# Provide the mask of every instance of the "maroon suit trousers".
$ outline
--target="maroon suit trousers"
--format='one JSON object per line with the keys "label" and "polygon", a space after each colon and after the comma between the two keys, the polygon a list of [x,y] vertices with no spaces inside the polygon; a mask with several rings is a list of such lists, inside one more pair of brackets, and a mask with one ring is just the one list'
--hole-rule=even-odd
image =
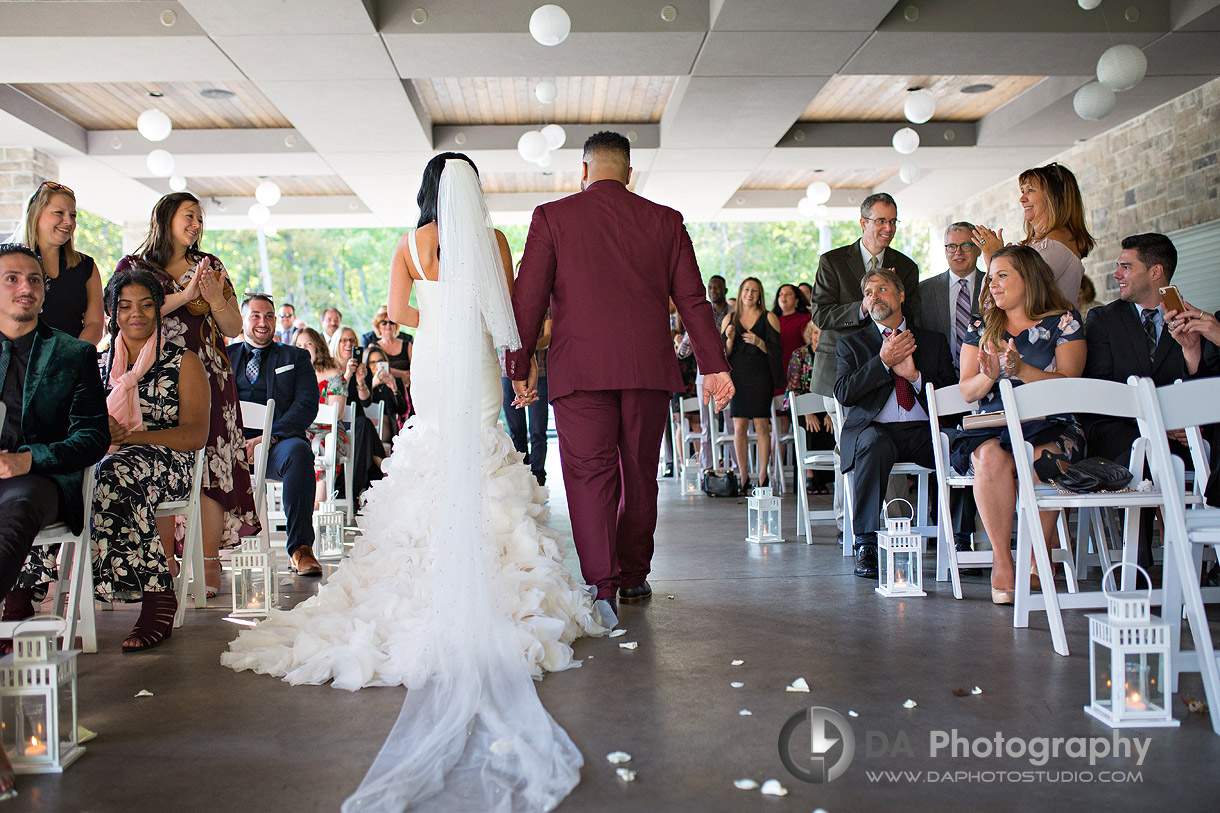
{"label": "maroon suit trousers", "polygon": [[671,393],[659,390],[627,389],[623,390],[579,390],[552,400],[573,534],[585,583],[597,587],[597,599],[614,597],[620,587],[637,588],[649,575],[657,515],[657,467]]}

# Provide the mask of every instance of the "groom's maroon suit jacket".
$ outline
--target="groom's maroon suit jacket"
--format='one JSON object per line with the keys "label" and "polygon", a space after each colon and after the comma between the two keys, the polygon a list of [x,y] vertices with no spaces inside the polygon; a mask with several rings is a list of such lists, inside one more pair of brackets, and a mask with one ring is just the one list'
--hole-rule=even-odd
{"label": "groom's maroon suit jacket", "polygon": [[548,306],[552,311],[552,338],[547,361],[549,399],[553,400],[581,390],[653,389],[676,393],[685,390],[669,331],[669,301],[672,297],[693,346],[700,372],[706,374],[730,370],[699,272],[693,248],[679,212],[644,199],[613,179],[595,182],[584,191],[535,208],[513,296],[513,305],[523,348],[506,354],[507,377],[525,381]]}

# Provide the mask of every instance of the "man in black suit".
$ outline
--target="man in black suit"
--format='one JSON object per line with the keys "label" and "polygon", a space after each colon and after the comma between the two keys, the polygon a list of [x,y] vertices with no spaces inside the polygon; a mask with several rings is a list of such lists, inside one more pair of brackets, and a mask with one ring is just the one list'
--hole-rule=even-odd
{"label": "man in black suit", "polygon": [[0,395],[6,411],[0,426],[0,596],[7,596],[5,618],[18,619],[33,616],[37,585],[13,588],[38,531],[57,521],[67,522],[74,532],[80,532],[85,517],[81,491],[85,469],[101,460],[110,442],[105,396],[97,366],[96,351],[91,345],[41,323],[39,317],[46,291],[42,265],[33,251],[22,245],[4,244],[0,246]]}
{"label": "man in black suit", "polygon": [[[315,486],[314,457],[305,433],[316,416],[319,404],[318,383],[307,350],[274,342],[274,303],[268,295],[254,294],[242,303],[244,341],[227,346],[240,400],[263,403],[274,397],[275,409],[267,461],[266,479],[282,481],[287,519],[287,549],[294,569],[302,576],[321,576],[322,569],[312,550],[314,535],[312,517]],[[246,427],[247,456],[253,461],[255,448],[262,438],[260,429]]]}
{"label": "man in black suit", "polygon": [[[1177,261],[1176,247],[1164,234],[1149,233],[1124,237],[1114,276],[1119,287],[1119,300],[1090,309],[1085,325],[1087,356],[1083,376],[1125,383],[1129,376],[1150,377],[1160,387],[1201,373],[1202,357],[1214,357],[1215,349],[1207,339],[1182,333],[1179,327],[1165,323],[1165,309],[1161,302],[1160,288],[1170,285]],[[1129,464],[1132,443],[1140,434],[1135,420],[1081,414],[1089,455],[1107,458],[1125,466]],[[1145,568],[1151,565],[1152,511],[1142,511],[1138,561]],[[1189,461],[1184,432],[1176,431],[1170,437],[1171,450],[1185,461]]]}
{"label": "man in black suit", "polygon": [[[942,334],[947,338],[954,369],[959,369],[960,353],[972,316],[979,313],[979,298],[983,285],[984,274],[977,266],[981,250],[971,241],[975,225],[960,220],[951,224],[945,231],[944,247],[948,270],[919,284],[919,326]],[[975,530],[975,505],[971,489],[953,489],[950,496],[955,544],[959,551],[971,551],[971,535]]]}
{"label": "man in black suit", "polygon": [[883,268],[866,275],[862,281],[863,305],[874,324],[843,339],[837,346],[837,375],[833,395],[847,410],[841,433],[840,450],[843,471],[852,473],[853,520],[856,575],[868,578],[877,577],[877,544],[882,498],[894,463],[909,462],[930,467],[935,463],[923,385],[929,380],[938,387],[952,384],[956,379],[944,335],[910,326],[903,314],[904,284],[895,272]]}

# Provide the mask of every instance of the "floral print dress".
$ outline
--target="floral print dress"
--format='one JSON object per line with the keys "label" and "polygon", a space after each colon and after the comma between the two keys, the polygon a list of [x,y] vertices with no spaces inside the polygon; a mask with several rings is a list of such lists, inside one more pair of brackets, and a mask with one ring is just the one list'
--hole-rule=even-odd
{"label": "floral print dress", "polygon": [[[92,558],[96,598],[105,601],[139,601],[144,591],[167,591],[172,589],[172,581],[155,520],[155,508],[162,502],[185,499],[190,495],[193,453],[172,450],[160,445],[143,444],[121,447],[105,457],[98,465],[93,497]],[[139,392],[142,417],[147,431],[169,429],[178,425],[179,415],[178,375],[185,348],[167,344],[160,359],[140,380]]]}
{"label": "floral print dress", "polygon": [[[1023,362],[1048,372],[1056,372],[1056,351],[1059,345],[1068,342],[1085,340],[1081,317],[1074,309],[1065,313],[1049,315],[1033,326],[1015,336],[1005,333],[1006,339],[1011,339]],[[1083,457],[1084,437],[1080,426],[1073,415],[1061,414],[1022,423],[1025,440],[1036,446],[1058,442],[1071,464]],[[1012,450],[1007,427],[987,427],[957,432],[951,447],[951,464],[957,472],[968,472],[971,467],[971,453],[987,440],[998,437],[1003,448]],[[981,412],[995,412],[1003,409],[998,380],[979,403]],[[979,346],[984,328],[982,320],[975,319],[967,332],[964,344]],[[1012,379],[1013,387],[1023,385],[1019,379]],[[1001,378],[1009,378],[1008,374],[1001,368]]]}

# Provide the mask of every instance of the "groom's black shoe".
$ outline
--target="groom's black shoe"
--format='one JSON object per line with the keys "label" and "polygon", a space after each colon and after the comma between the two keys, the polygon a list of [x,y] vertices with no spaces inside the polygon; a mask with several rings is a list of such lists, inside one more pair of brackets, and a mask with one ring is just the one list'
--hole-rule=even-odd
{"label": "groom's black shoe", "polygon": [[632,588],[620,588],[618,595],[619,599],[624,603],[635,603],[651,597],[652,593],[652,589],[648,582],[644,581],[640,586]]}

